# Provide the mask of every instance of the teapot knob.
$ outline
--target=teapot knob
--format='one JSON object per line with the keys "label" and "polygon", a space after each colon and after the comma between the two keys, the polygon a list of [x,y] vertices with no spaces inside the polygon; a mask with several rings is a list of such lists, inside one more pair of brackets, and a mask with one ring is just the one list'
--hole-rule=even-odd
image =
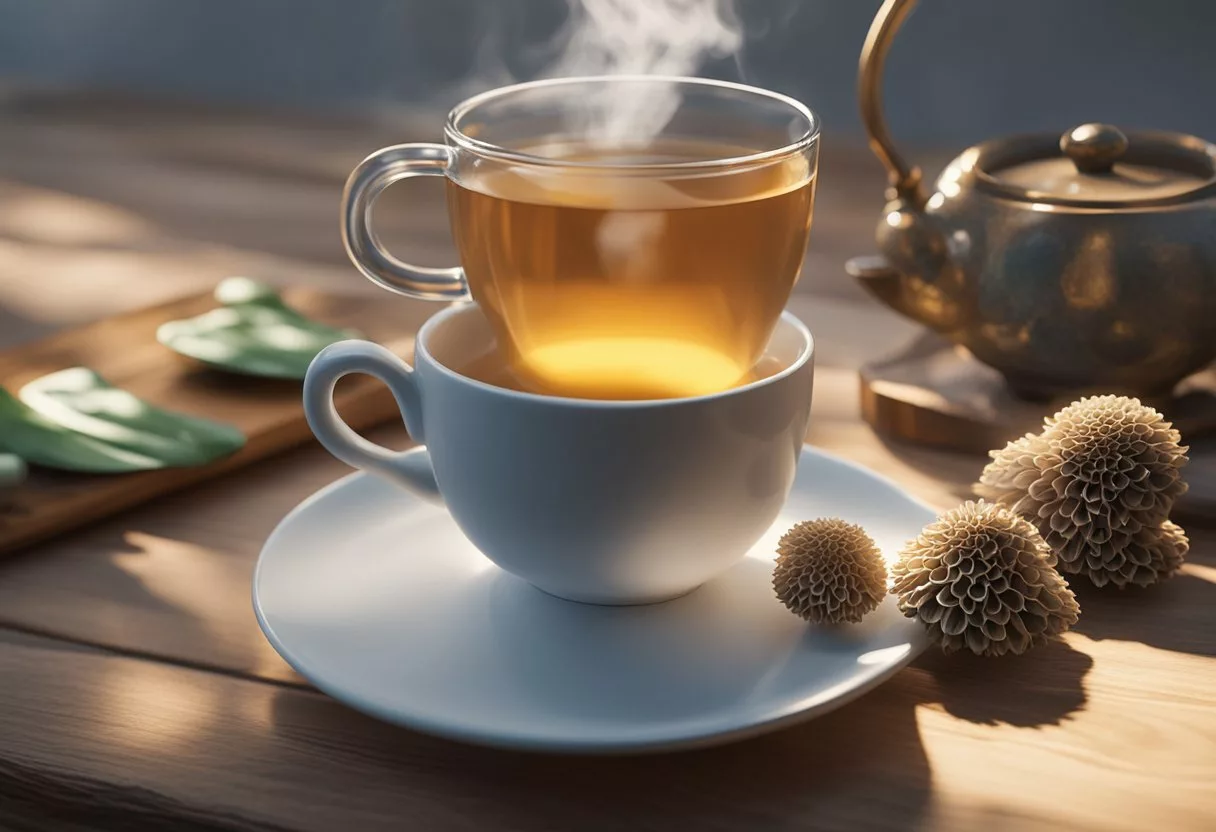
{"label": "teapot knob", "polygon": [[1110,172],[1115,162],[1121,158],[1128,148],[1129,143],[1125,134],[1114,126],[1097,123],[1089,123],[1077,127],[1064,134],[1060,140],[1060,148],[1072,161],[1079,172],[1085,174],[1097,174]]}

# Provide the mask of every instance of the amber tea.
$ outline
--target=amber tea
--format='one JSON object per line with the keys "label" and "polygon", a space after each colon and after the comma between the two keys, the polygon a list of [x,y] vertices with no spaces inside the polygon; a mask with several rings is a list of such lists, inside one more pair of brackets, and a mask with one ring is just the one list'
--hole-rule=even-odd
{"label": "amber tea", "polygon": [[801,155],[714,167],[705,172],[682,163],[747,155],[747,148],[665,138],[628,154],[549,144],[522,150],[546,161],[540,166],[482,165],[448,181],[452,226],[472,293],[495,327],[503,355],[469,371],[494,376],[485,380],[547,394],[604,399],[643,399],[703,395],[747,381],[791,292],[803,259],[811,220],[815,181],[814,164]]}

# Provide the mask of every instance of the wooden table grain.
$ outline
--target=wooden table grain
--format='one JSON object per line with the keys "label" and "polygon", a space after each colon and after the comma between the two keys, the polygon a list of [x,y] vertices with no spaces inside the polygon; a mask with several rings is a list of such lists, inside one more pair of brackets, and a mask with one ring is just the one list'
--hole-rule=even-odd
{"label": "wooden table grain", "polygon": [[[291,506],[346,471],[315,445],[156,501],[0,562],[0,829],[35,830],[487,830],[805,830],[1206,830],[1216,824],[1216,531],[1192,526],[1193,553],[1181,576],[1151,591],[1080,592],[1083,620],[1062,641],[1014,660],[927,655],[870,694],[811,723],[726,747],[668,755],[587,759],[492,751],[443,741],[373,721],[314,691],[278,658],[259,633],[248,601],[251,571],[262,540]],[[336,202],[345,171],[379,144],[437,135],[437,123],[402,117],[343,122],[66,95],[10,95],[0,103],[0,345],[208,287],[229,273],[246,273],[294,284],[371,293],[345,262],[337,239]],[[843,277],[843,259],[866,249],[881,200],[882,174],[861,145],[827,145],[819,207],[805,277],[790,305],[817,333],[818,369],[809,441],[882,472],[941,509],[961,502],[985,460],[884,443],[859,421],[856,367],[914,338],[916,327],[868,303]],[[451,256],[439,193],[411,187],[380,212],[393,246],[439,265]],[[388,297],[401,308],[404,334],[431,309]],[[373,438],[405,447],[403,429],[387,425]]]}

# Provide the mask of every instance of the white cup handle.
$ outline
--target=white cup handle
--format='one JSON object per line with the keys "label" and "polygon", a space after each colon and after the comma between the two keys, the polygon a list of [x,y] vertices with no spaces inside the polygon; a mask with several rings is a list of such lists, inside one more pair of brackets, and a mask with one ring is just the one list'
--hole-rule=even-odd
{"label": "white cup handle", "polygon": [[308,368],[303,387],[303,403],[307,422],[322,446],[338,459],[353,467],[372,472],[429,499],[438,499],[439,493],[431,469],[423,455],[406,451],[394,451],[375,444],[361,436],[342,420],[334,404],[333,395],[337,382],[346,375],[357,373],[369,375],[383,382],[394,396],[410,434],[419,444],[424,442],[421,400],[414,369],[383,346],[366,341],[348,340],[327,346],[313,360]]}

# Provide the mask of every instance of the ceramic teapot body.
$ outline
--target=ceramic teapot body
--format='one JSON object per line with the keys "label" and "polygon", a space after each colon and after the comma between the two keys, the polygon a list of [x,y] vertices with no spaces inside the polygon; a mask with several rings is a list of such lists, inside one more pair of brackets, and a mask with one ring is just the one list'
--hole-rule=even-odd
{"label": "ceramic teapot body", "polygon": [[881,301],[969,349],[975,357],[1002,372],[1015,392],[1034,399],[1087,390],[1122,391],[1145,395],[1167,394],[1178,381],[1216,359],[1216,148],[1196,138],[1164,133],[1124,133],[1103,125],[1085,125],[1059,136],[1026,136],[986,143],[966,150],[943,171],[930,195],[923,191],[919,171],[894,152],[882,118],[878,79],[887,45],[915,0],[886,0],[863,51],[860,83],[863,113],[875,151],[891,173],[890,199],[878,224],[879,257],[851,260],[848,270]]}

